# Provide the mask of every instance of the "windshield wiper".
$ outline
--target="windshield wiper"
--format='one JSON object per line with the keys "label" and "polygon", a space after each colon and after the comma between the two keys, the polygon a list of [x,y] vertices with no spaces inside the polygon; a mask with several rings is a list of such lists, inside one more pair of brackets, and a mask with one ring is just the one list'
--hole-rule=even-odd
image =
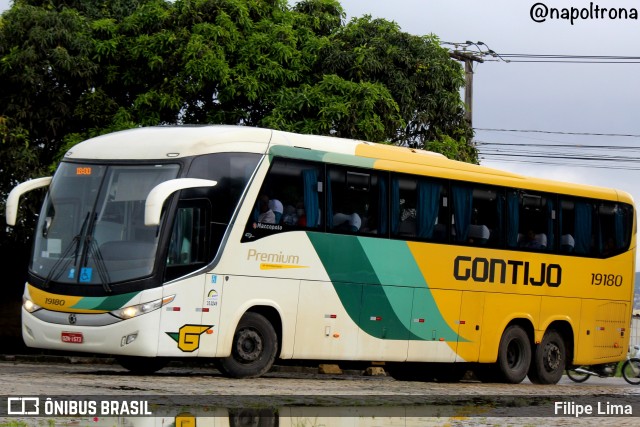
{"label": "windshield wiper", "polygon": [[87,212],[80,229],[80,233],[76,234],[55,263],[47,275],[43,284],[43,288],[48,288],[51,280],[57,280],[63,271],[69,266],[72,258],[68,256],[75,250],[73,258],[74,262],[73,266],[77,265],[80,245],[78,245],[83,234],[91,212]]}
{"label": "windshield wiper", "polygon": [[85,238],[84,253],[82,259],[82,263],[85,268],[88,264],[88,259],[89,255],[94,259],[97,272],[99,277],[106,292],[112,292],[110,285],[110,277],[105,263],[99,248],[93,235],[97,218],[97,213],[94,213],[93,221],[90,222]]}
{"label": "windshield wiper", "polygon": [[111,280],[105,263],[99,248],[95,240],[91,236],[87,236],[87,243],[89,243],[89,253],[95,261],[96,269],[100,278],[102,285],[106,292],[113,292],[109,284]]}

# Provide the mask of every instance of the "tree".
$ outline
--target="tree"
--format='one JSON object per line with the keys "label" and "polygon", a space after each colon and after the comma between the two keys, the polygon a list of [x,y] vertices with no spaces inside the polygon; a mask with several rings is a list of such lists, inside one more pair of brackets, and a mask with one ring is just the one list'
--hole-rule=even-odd
{"label": "tree", "polygon": [[84,139],[115,130],[147,125],[220,123],[259,126],[429,148],[466,161],[477,161],[476,149],[469,143],[472,133],[463,117],[463,106],[458,92],[464,83],[462,69],[438,43],[436,36],[416,36],[402,32],[395,23],[366,16],[344,24],[344,11],[337,0],[304,0],[291,7],[286,0],[117,0],[99,3],[92,0],[18,0],[0,19],[0,89],[0,197],[3,201],[11,187],[27,178],[48,173],[70,146]]}
{"label": "tree", "polygon": [[464,76],[460,64],[450,59],[448,51],[439,45],[439,40],[434,35],[416,36],[400,31],[397,24],[381,19],[373,19],[369,16],[355,19],[331,35],[331,42],[325,46],[321,56],[323,73],[335,73],[348,80],[376,82],[385,86],[399,106],[399,112],[405,126],[387,130],[387,141],[419,148],[432,148],[440,152],[439,144],[430,144],[431,141],[441,141],[445,139],[450,143],[455,143],[458,147],[456,158],[467,161],[477,162],[477,152],[470,143],[472,132],[464,118],[464,108],[459,93],[464,84]]}

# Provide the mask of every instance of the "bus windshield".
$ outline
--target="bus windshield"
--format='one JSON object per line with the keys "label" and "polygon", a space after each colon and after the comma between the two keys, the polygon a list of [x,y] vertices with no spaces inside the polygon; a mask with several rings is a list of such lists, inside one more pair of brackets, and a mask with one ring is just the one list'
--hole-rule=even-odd
{"label": "bus windshield", "polygon": [[53,281],[71,284],[100,285],[108,288],[109,284],[147,276],[152,273],[158,241],[156,227],[145,227],[144,222],[144,208],[146,198],[152,188],[164,181],[176,178],[180,166],[176,164],[150,165],[104,165],[67,163],[63,162],[56,173],[41,211],[36,230],[34,251],[30,269],[32,273],[44,279],[46,283]]}

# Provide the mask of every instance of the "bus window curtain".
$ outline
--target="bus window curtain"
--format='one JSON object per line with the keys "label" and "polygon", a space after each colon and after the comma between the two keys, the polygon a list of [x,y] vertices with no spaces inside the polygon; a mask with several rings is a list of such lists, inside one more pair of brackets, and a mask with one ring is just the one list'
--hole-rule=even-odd
{"label": "bus window curtain", "polygon": [[423,181],[418,181],[417,213],[416,224],[418,237],[430,239],[433,237],[433,232],[435,227],[435,223],[438,217],[441,187],[439,184],[431,183]]}
{"label": "bus window curtain", "polygon": [[517,191],[509,191],[507,195],[507,246],[513,248],[517,247],[518,243],[519,223],[519,196]]}
{"label": "bus window curtain", "polygon": [[472,215],[473,193],[473,189],[471,188],[457,186],[453,185],[452,188],[453,203],[455,223],[455,240],[458,242],[466,242],[468,239],[469,226],[471,222]]}
{"label": "bus window curtain", "polygon": [[391,181],[391,232],[393,235],[397,234],[399,226],[400,212],[400,203],[399,184],[399,180],[394,177]]}
{"label": "bus window curtain", "polygon": [[304,204],[307,223],[307,227],[315,228],[318,224],[319,199],[318,196],[318,182],[317,171],[314,169],[306,169],[302,171],[304,190]]}
{"label": "bus window curtain", "polygon": [[379,182],[378,187],[378,234],[387,235],[388,225],[388,206],[387,185],[386,176],[381,176],[378,181]]}
{"label": "bus window curtain", "polygon": [[504,217],[504,207],[505,203],[503,194],[498,193],[496,200],[496,206],[497,228],[497,242],[500,242],[500,245],[504,240],[504,231],[505,225],[503,221]]}
{"label": "bus window curtain", "polygon": [[614,227],[615,241],[616,249],[620,250],[624,249],[625,243],[625,236],[624,217],[625,211],[618,206],[616,206],[614,210]]}
{"label": "bus window curtain", "polygon": [[260,209],[259,204],[260,202],[259,197],[255,204],[253,212],[253,218],[254,222],[258,222],[258,221],[260,214]]}
{"label": "bus window curtain", "polygon": [[332,196],[331,177],[329,173],[327,173],[326,186],[326,224],[327,230],[333,229],[333,211]]}
{"label": "bus window curtain", "polygon": [[590,251],[592,236],[592,211],[591,204],[583,202],[575,202],[575,234],[574,238],[575,242],[575,253],[580,254],[588,254]]}
{"label": "bus window curtain", "polygon": [[554,250],[555,246],[554,221],[553,215],[554,209],[554,203],[552,199],[548,198],[546,199],[547,205],[547,250],[552,251]]}

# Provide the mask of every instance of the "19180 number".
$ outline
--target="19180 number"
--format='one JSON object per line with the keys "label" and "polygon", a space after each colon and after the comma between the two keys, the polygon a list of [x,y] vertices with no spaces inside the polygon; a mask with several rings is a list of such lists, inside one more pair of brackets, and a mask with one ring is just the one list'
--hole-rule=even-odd
{"label": "19180 number", "polygon": [[607,274],[596,273],[592,273],[592,285],[597,286],[613,286],[620,287],[623,282],[623,278],[621,275]]}

